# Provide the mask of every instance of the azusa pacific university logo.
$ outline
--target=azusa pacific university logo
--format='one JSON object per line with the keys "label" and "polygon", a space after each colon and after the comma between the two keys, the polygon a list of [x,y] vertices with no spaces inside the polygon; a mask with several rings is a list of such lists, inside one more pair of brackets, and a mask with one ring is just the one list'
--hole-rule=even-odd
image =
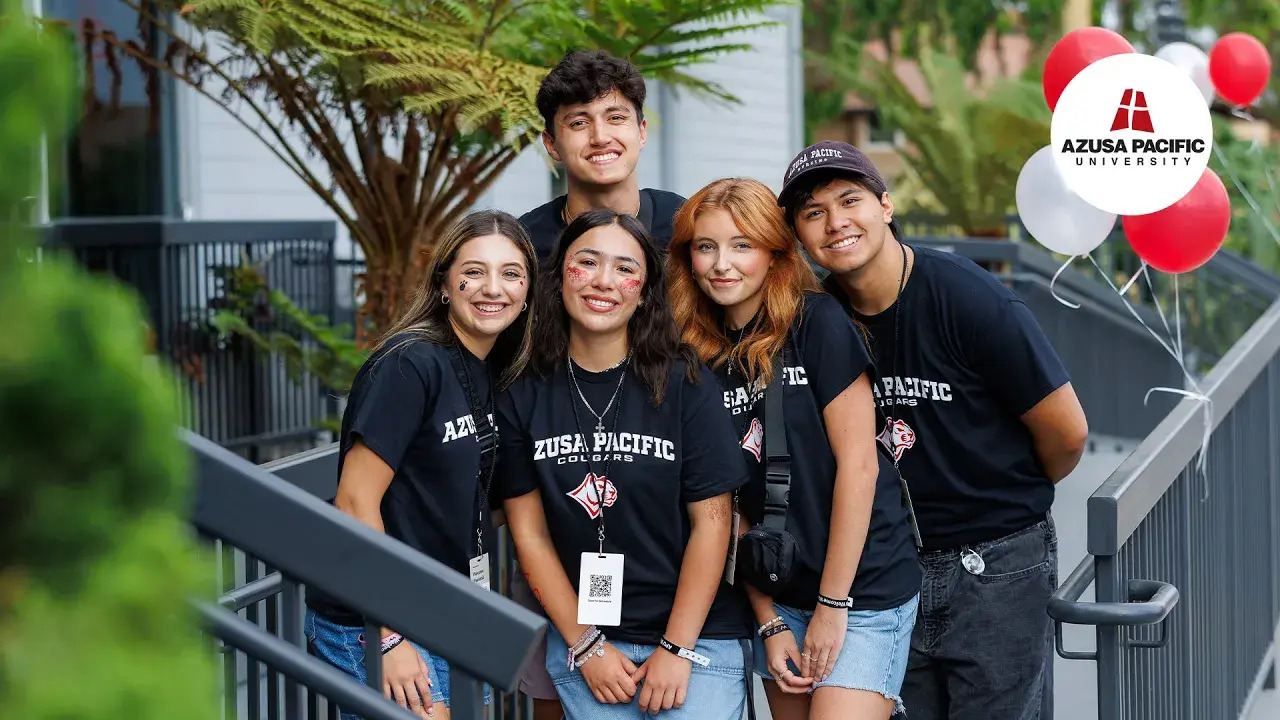
{"label": "azusa pacific university logo", "polygon": [[1147,105],[1144,92],[1130,88],[1125,88],[1120,103],[1117,109],[1110,130],[1114,131],[1127,129],[1135,131],[1151,133],[1155,132]]}
{"label": "azusa pacific university logo", "polygon": [[[579,486],[566,494],[580,504],[592,520],[600,517],[603,507],[612,507],[615,503],[618,495],[616,487],[606,476],[600,476],[589,472]],[[601,487],[603,485],[603,502],[600,501]]]}

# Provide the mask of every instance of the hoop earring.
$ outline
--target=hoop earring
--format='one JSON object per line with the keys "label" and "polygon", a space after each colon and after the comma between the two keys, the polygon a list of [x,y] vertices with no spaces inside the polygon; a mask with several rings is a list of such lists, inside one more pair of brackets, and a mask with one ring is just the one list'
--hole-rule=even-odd
{"label": "hoop earring", "polygon": [[527,302],[523,302],[521,312],[527,311],[528,307],[528,306]]}
{"label": "hoop earring", "polygon": [[442,304],[447,305],[449,304],[450,300],[449,296],[447,294],[443,293],[442,292],[441,300]]}

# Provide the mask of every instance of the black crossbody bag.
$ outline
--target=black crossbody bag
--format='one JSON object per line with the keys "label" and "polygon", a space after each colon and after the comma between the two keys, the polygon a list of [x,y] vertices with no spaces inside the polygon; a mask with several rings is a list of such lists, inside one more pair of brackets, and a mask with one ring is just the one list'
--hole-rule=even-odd
{"label": "black crossbody bag", "polygon": [[749,584],[768,595],[774,596],[789,584],[794,577],[797,559],[795,538],[785,529],[791,479],[791,463],[786,437],[782,393],[783,357],[786,353],[786,345],[775,359],[773,377],[765,392],[765,493],[763,521],[750,529],[739,539],[736,572]]}

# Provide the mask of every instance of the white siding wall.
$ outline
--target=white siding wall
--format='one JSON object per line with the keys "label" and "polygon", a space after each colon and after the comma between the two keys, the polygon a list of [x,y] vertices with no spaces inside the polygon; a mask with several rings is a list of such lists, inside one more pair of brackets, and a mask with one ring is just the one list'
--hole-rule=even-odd
{"label": "white siding wall", "polygon": [[[750,33],[741,39],[755,46],[751,52],[735,54],[695,69],[698,75],[720,83],[743,101],[741,105],[725,106],[696,99],[685,92],[677,96],[653,83],[647,108],[651,135],[640,165],[641,186],[661,187],[688,195],[712,179],[734,174],[757,177],[776,189],[783,169],[800,144],[799,9],[786,7],[770,14],[784,25]],[[305,219],[332,218],[332,212],[295,176],[287,170],[262,143],[219,106],[188,89],[183,89],[178,111],[182,137],[182,195],[186,214],[193,219]],[[550,198],[550,175],[543,150],[537,145],[525,151],[476,205],[480,207],[497,207],[520,214]],[[345,255],[351,246],[340,226],[340,253]]]}

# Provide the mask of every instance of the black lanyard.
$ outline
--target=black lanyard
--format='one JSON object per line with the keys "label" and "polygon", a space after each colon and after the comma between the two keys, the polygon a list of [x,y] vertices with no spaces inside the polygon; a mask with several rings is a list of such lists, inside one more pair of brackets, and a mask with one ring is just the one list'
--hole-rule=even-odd
{"label": "black lanyard", "polygon": [[498,430],[490,418],[494,406],[493,383],[491,377],[488,387],[487,407],[480,405],[467,361],[460,346],[456,342],[451,345],[456,374],[465,391],[473,423],[475,438],[480,447],[480,455],[476,481],[477,492],[474,506],[476,521],[476,557],[483,555],[484,514],[488,509],[488,496],[491,489],[496,463],[496,453],[498,442]]}
{"label": "black lanyard", "polygon": [[576,427],[586,449],[584,456],[588,471],[593,477],[592,486],[596,493],[596,499],[599,505],[599,514],[597,519],[598,533],[598,552],[602,554],[605,537],[605,493],[611,480],[608,475],[613,453],[610,451],[608,437],[616,437],[616,431],[624,398],[623,386],[629,366],[630,354],[623,362],[612,427],[606,437],[603,473],[597,474],[591,461],[592,447],[589,443],[581,425],[576,395],[580,394],[580,388],[569,364],[574,362],[571,357],[566,357],[570,399]]}

